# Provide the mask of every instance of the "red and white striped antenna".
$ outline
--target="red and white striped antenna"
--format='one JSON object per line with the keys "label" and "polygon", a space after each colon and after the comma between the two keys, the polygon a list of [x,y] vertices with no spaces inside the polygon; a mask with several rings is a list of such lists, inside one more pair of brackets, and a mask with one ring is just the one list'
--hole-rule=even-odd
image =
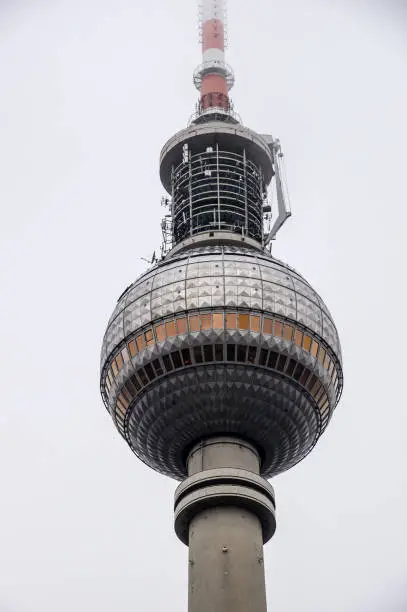
{"label": "red and white striped antenna", "polygon": [[229,92],[234,83],[234,75],[232,69],[225,63],[225,50],[227,33],[226,22],[227,24],[226,0],[202,0],[199,5],[199,14],[200,40],[202,44],[202,63],[194,73],[194,84],[200,92],[200,103],[199,108],[201,113],[214,109],[219,109],[228,113],[231,109]]}

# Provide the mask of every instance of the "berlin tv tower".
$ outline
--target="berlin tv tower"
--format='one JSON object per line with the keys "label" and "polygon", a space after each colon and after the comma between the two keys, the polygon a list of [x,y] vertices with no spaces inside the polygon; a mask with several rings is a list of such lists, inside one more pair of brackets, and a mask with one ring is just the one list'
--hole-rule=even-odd
{"label": "berlin tv tower", "polygon": [[[274,488],[266,480],[294,466],[312,450],[329,423],[342,391],[343,379],[340,343],[332,316],[319,295],[297,271],[271,256],[271,243],[290,214],[279,141],[270,135],[256,133],[242,124],[229,98],[235,74],[225,62],[225,1],[204,0],[201,9],[202,63],[194,73],[194,82],[200,93],[196,111],[187,128],[177,133],[163,146],[160,158],[160,178],[167,195],[163,200],[167,210],[162,225],[164,241],[160,258],[121,295],[107,326],[101,353],[101,394],[114,424],[137,457],[156,471],[181,481],[175,493],[175,533],[189,549],[189,612],[266,612],[266,599],[263,545],[271,539],[276,529]],[[276,191],[276,211],[272,210],[269,196]]]}

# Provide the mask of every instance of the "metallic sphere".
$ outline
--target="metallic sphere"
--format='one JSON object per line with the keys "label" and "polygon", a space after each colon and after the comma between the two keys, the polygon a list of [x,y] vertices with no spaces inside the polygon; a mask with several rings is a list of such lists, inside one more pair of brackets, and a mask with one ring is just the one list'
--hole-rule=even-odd
{"label": "metallic sphere", "polygon": [[248,440],[259,450],[262,460],[261,475],[269,477],[288,469],[310,452],[325,429],[341,394],[343,378],[338,334],[330,314],[321,298],[297,272],[260,249],[242,246],[209,244],[204,246],[181,250],[157,264],[130,286],[120,298],[108,324],[103,343],[101,359],[101,389],[104,402],[119,430],[137,456],[153,469],[177,479],[186,477],[186,456],[195,443],[207,437],[232,434]]}

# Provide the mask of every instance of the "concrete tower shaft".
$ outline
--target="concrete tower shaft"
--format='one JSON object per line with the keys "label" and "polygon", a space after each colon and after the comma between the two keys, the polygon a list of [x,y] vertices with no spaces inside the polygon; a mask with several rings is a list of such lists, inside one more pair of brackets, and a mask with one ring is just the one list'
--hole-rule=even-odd
{"label": "concrete tower shaft", "polygon": [[265,582],[263,552],[263,543],[271,538],[275,530],[275,505],[273,488],[260,475],[260,457],[255,447],[237,437],[220,437],[201,442],[191,450],[187,460],[189,478],[178,487],[175,497],[175,530],[182,541],[189,545],[189,612],[248,612],[266,612]]}

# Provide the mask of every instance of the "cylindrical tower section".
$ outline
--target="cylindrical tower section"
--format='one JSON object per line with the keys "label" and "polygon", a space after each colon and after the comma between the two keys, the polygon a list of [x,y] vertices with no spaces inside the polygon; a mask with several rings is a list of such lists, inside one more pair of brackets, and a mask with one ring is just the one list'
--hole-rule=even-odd
{"label": "cylindrical tower section", "polygon": [[164,146],[161,157],[161,166],[160,171],[163,184],[172,196],[172,226],[173,246],[193,240],[198,235],[206,234],[210,237],[220,233],[254,241],[260,246],[263,240],[263,206],[267,193],[267,187],[274,173],[272,156],[268,144],[258,135],[240,125],[232,125],[221,122],[210,122],[200,125],[195,125],[179,133]]}
{"label": "cylindrical tower section", "polygon": [[200,101],[200,113],[213,108],[221,109],[227,112],[231,109],[228,92],[233,85],[234,80],[233,71],[225,64],[225,21],[226,13],[225,0],[203,0],[201,11],[202,54],[203,58],[202,63],[195,73],[194,81],[201,94]]}
{"label": "cylindrical tower section", "polygon": [[175,497],[175,530],[180,539],[189,546],[189,612],[223,612],[228,609],[237,612],[266,612],[265,579],[263,557],[263,543],[269,540],[275,530],[275,505],[273,488],[260,475],[260,457],[255,448],[247,442],[235,437],[219,437],[202,441],[194,446],[188,457],[187,463],[189,478],[178,487]]}

